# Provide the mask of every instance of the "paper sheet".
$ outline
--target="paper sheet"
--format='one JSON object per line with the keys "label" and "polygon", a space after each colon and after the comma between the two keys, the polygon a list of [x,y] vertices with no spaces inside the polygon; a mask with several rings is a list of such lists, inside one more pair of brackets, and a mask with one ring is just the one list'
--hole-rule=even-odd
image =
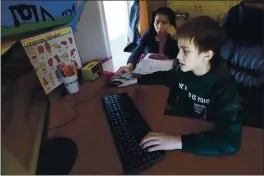
{"label": "paper sheet", "polygon": [[167,71],[171,69],[173,65],[173,60],[159,60],[149,59],[147,54],[147,56],[138,63],[133,73],[142,74],[148,74],[159,71]]}
{"label": "paper sheet", "polygon": [[[134,69],[133,73],[142,74],[147,74],[152,73],[158,71],[166,71],[171,69],[173,64],[173,60],[161,60],[151,59],[148,57],[152,54],[147,54],[136,66],[135,71]],[[126,65],[126,63],[131,53],[124,52],[120,52],[115,56],[113,56],[113,58],[108,60],[105,62],[103,62],[103,68],[104,72],[114,73],[122,66]]]}

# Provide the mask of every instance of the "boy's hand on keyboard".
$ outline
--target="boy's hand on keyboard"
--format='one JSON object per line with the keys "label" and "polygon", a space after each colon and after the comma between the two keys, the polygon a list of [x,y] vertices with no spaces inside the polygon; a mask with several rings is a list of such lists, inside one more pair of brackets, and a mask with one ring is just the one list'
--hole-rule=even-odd
{"label": "boy's hand on keyboard", "polygon": [[140,143],[140,145],[142,148],[143,149],[147,149],[148,153],[149,152],[160,150],[170,150],[181,149],[182,147],[181,137],[179,136],[170,136],[165,134],[159,133],[155,133],[151,132],[145,136]]}

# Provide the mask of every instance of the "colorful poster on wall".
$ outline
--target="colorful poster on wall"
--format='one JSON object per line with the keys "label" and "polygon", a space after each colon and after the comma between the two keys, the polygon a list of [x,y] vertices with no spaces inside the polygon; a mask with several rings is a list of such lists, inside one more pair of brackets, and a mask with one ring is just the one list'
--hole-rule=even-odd
{"label": "colorful poster on wall", "polygon": [[21,42],[29,58],[31,63],[36,71],[38,77],[47,95],[49,93],[57,87],[62,83],[62,65],[74,65],[78,68],[82,67],[81,61],[79,55],[75,41],[71,27],[67,27],[65,28],[46,33],[36,36],[21,40]]}

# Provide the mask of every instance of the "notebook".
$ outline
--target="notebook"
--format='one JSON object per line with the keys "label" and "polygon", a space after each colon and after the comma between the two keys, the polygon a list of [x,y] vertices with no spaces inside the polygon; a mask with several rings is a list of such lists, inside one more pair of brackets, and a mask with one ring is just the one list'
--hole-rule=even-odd
{"label": "notebook", "polygon": [[173,66],[173,64],[174,60],[161,60],[151,59],[148,57],[152,54],[147,54],[136,66],[136,67],[133,72],[133,73],[140,74],[148,74],[159,71],[166,71],[170,70]]}

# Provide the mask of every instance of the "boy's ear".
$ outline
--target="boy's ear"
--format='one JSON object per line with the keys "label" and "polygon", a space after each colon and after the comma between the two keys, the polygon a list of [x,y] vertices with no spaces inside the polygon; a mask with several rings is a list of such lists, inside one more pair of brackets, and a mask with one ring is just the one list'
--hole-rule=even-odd
{"label": "boy's ear", "polygon": [[203,59],[209,61],[211,60],[214,55],[214,52],[211,50],[208,51],[203,53],[204,54]]}

